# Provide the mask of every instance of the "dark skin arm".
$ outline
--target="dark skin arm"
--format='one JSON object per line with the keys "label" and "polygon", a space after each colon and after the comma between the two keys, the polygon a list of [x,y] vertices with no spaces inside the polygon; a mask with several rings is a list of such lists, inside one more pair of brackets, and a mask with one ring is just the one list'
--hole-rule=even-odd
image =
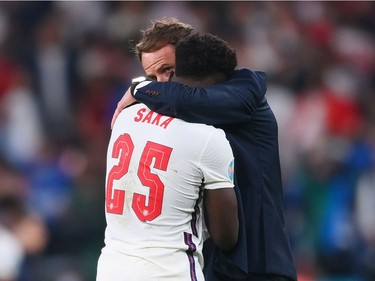
{"label": "dark skin arm", "polygon": [[237,243],[239,227],[237,211],[237,201],[234,189],[232,188],[221,188],[223,189],[209,190],[205,190],[204,196],[205,216],[206,224],[211,237],[218,248],[224,252],[230,251]]}

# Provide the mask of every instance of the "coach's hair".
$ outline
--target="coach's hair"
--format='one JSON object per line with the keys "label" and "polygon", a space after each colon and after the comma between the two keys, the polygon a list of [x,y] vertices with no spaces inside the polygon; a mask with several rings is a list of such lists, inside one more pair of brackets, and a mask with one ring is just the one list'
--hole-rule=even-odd
{"label": "coach's hair", "polygon": [[192,34],[194,30],[192,26],[184,23],[175,18],[163,18],[152,23],[150,27],[146,29],[141,31],[142,38],[140,40],[135,46],[133,50],[138,59],[141,61],[141,56],[143,52],[152,52],[156,51],[169,44],[177,45],[179,41],[188,36]]}
{"label": "coach's hair", "polygon": [[195,33],[179,42],[176,47],[176,62],[175,73],[176,77],[181,77],[201,80],[213,75],[224,75],[224,80],[226,80],[232,76],[237,65],[237,56],[236,51],[229,46],[227,42],[214,35],[207,33],[199,34],[201,33]]}

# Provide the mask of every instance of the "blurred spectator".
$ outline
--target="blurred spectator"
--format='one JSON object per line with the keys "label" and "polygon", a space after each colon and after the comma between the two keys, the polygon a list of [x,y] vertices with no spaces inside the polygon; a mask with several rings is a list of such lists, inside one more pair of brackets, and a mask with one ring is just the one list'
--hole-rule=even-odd
{"label": "blurred spectator", "polygon": [[[10,280],[15,281],[20,279],[25,269],[24,264],[26,260],[33,259],[44,251],[48,240],[48,233],[43,219],[32,209],[28,208],[25,202],[28,190],[24,178],[17,168],[8,162],[2,160],[0,164],[0,229],[1,234],[0,243],[7,243],[7,245],[3,245],[0,250],[0,258],[1,262],[0,279]],[[9,254],[8,250],[13,252]]]}
{"label": "blurred spectator", "polygon": [[[105,34],[106,30],[106,24],[110,18],[109,7],[110,4],[102,1],[53,1],[53,10],[56,16],[62,18],[59,24],[61,29],[62,35],[69,44],[74,47],[79,44],[84,37],[88,34]],[[119,26],[120,31],[122,27]]]}
{"label": "blurred spectator", "polygon": [[24,253],[21,244],[12,232],[11,232],[5,228],[0,224],[0,281],[16,281],[20,275],[23,258]]}
{"label": "blurred spectator", "polygon": [[143,28],[147,25],[147,21],[145,17],[138,16],[143,13],[145,9],[145,3],[141,1],[122,1],[120,2],[115,2],[113,8],[112,6],[113,13],[111,14],[106,22],[106,30],[108,37],[114,41],[122,44],[125,48],[128,47],[129,40],[135,40],[135,38],[139,36],[139,30]]}
{"label": "blurred spectator", "polygon": [[34,160],[41,148],[44,136],[41,117],[38,111],[36,98],[31,88],[30,82],[30,76],[26,69],[18,68],[13,74],[6,91],[4,92],[4,96],[0,105],[0,111],[3,115],[3,120],[1,125],[4,136],[3,137],[2,153],[10,161],[17,165],[21,166],[29,163]]}
{"label": "blurred spectator", "polygon": [[34,41],[35,41],[34,49],[31,49],[29,55],[30,66],[33,72],[34,84],[43,118],[45,129],[49,137],[55,141],[69,139],[73,133],[74,128],[72,102],[75,79],[74,56],[63,35],[61,22],[62,18],[61,15],[52,12],[45,16],[36,28]]}

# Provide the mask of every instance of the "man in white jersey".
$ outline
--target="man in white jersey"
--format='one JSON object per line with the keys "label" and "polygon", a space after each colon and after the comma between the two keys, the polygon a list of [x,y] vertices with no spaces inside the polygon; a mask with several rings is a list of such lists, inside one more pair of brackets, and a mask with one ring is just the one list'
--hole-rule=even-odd
{"label": "man in white jersey", "polygon": [[[204,280],[202,248],[204,237],[204,216],[212,239],[223,252],[229,251],[236,244],[238,232],[237,202],[233,187],[233,156],[232,151],[223,131],[207,125],[188,123],[175,118],[161,115],[152,111],[143,104],[135,104],[120,113],[113,127],[107,155],[106,194],[106,214],[107,226],[105,234],[105,244],[98,262],[97,281],[113,281],[174,280],[179,281]],[[185,40],[199,40],[207,46],[208,52],[201,54],[191,53],[194,63],[180,62],[176,56],[176,79],[187,84],[192,83],[206,85],[211,83],[224,81],[232,74],[237,63],[236,53],[228,47],[227,43],[212,35],[202,35],[194,34]],[[199,70],[200,76],[196,77],[190,70]],[[214,67],[216,61],[220,61],[220,70]],[[139,83],[140,87],[149,81]],[[211,56],[210,47],[213,51]]]}

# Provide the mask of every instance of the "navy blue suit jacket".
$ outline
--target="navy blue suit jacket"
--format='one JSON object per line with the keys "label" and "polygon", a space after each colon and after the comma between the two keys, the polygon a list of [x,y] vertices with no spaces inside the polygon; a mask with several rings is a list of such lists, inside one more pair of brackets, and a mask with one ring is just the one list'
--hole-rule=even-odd
{"label": "navy blue suit jacket", "polygon": [[[278,131],[276,119],[265,97],[266,89],[266,75],[262,72],[252,71],[248,69],[241,69],[236,71],[233,77],[224,83],[209,86],[202,88],[192,88],[173,82],[155,82],[137,89],[135,96],[137,100],[145,104],[154,111],[162,114],[169,115],[191,122],[209,124],[224,130],[232,148],[235,159],[235,183],[238,197],[240,228],[239,240],[234,250],[226,255],[222,255],[217,251],[218,259],[226,259],[237,268],[246,273],[266,273],[283,275],[296,280],[296,273],[294,261],[285,225],[282,205],[283,201],[278,142]],[[217,270],[225,270],[225,265],[220,269],[220,261]],[[229,273],[233,276],[234,272],[232,267]]]}

